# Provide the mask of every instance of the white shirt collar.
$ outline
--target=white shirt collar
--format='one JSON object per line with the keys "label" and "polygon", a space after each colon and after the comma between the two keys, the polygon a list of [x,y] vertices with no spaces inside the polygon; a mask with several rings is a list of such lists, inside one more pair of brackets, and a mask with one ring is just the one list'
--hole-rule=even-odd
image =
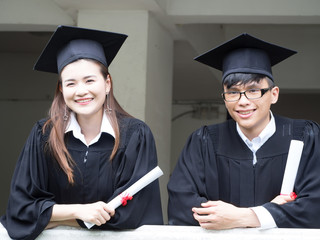
{"label": "white shirt collar", "polygon": [[238,123],[236,123],[237,131],[241,138],[254,153],[273,135],[275,133],[276,129],[275,120],[273,115],[271,111],[270,110],[270,114],[271,118],[270,121],[267,125],[259,135],[259,136],[255,138],[251,141],[244,135],[239,126]]}
{"label": "white shirt collar", "polygon": [[257,150],[275,133],[276,129],[275,121],[273,115],[271,111],[270,112],[271,119],[267,125],[259,135],[259,136],[255,138],[251,141],[244,135],[239,126],[237,122],[236,124],[237,132],[250,150],[252,151],[253,155],[253,165],[255,165],[257,161],[256,154]]}
{"label": "white shirt collar", "polygon": [[81,132],[81,129],[79,124],[74,113],[72,112],[71,112],[68,124],[66,128],[65,133],[72,131],[75,138],[79,139],[80,140],[86,145],[88,146],[93,144],[97,142],[98,141],[100,137],[102,132],[103,132],[110,134],[114,139],[115,137],[115,133],[108,118],[104,112],[103,116],[100,131],[100,132],[88,145],[86,142],[84,136]]}

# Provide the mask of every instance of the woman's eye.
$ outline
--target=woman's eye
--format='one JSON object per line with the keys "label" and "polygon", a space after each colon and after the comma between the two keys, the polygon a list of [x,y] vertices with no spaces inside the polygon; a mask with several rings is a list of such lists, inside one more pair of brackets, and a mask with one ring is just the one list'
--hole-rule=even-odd
{"label": "woman's eye", "polygon": [[74,85],[74,83],[67,83],[66,86],[69,87]]}

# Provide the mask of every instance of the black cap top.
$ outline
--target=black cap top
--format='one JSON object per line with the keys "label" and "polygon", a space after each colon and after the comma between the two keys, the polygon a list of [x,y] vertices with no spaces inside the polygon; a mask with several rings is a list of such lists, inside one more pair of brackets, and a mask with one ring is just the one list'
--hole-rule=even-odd
{"label": "black cap top", "polygon": [[127,37],[128,35],[116,33],[68,26],[59,26],[50,39],[35,65],[34,70],[56,73],[60,73],[63,68],[68,64],[78,59],[85,58],[93,59],[99,61],[107,67],[109,66]]}
{"label": "black cap top", "polygon": [[243,33],[235,38],[224,43],[195,58],[195,60],[222,71],[223,73],[222,80],[224,80],[226,76],[232,73],[245,73],[262,74],[268,76],[272,81],[273,79],[271,67],[272,66],[282,61],[296,53],[295,51],[278,46],[264,41],[254,37],[246,33]]}

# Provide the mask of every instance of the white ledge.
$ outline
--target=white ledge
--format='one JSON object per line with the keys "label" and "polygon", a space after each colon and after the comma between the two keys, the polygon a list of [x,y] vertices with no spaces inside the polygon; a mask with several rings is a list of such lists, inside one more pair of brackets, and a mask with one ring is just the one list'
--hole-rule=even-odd
{"label": "white ledge", "polygon": [[[199,227],[191,226],[146,225],[134,230],[109,231],[89,230],[71,227],[59,227],[52,229],[43,231],[37,239],[38,240],[71,240],[69,239],[84,240],[109,239],[118,240],[128,239],[133,240],[140,240],[144,239],[161,240],[165,239],[168,240],[180,239],[187,240],[207,239],[222,240],[231,240],[235,239],[240,240],[281,240],[285,239],[296,240],[319,240],[320,229],[294,229],[280,228],[264,230],[250,228],[246,229],[241,228],[228,230],[206,230]],[[3,240],[11,240],[10,239],[5,228],[0,223],[0,239]]]}

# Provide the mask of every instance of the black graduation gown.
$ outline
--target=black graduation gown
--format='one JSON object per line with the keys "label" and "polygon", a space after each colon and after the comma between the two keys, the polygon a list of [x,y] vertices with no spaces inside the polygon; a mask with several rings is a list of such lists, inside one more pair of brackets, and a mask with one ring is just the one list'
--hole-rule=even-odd
{"label": "black graduation gown", "polygon": [[[74,186],[70,185],[65,174],[54,159],[44,152],[46,137],[42,133],[42,128],[45,121],[42,120],[35,124],[18,160],[12,181],[10,194],[6,214],[1,217],[1,222],[13,239],[34,239],[42,232],[49,222],[54,204],[70,204],[75,203],[82,204],[100,201],[108,202],[130,186],[152,169],[157,166],[157,155],[153,136],[147,125],[141,121],[131,118],[125,118],[120,121],[120,146],[114,159],[109,162],[109,157],[113,148],[114,140],[112,136],[103,132],[98,142],[88,147],[79,140],[73,137],[72,131],[66,134],[65,139],[67,147],[76,165],[74,169]],[[159,186],[158,179],[137,193],[125,206],[117,207],[115,216],[105,224],[100,227],[96,226],[92,228],[107,229],[131,229],[147,224],[163,224]],[[80,226],[85,227],[82,221],[78,220]]]}
{"label": "black graduation gown", "polygon": [[[169,201],[168,210],[169,224],[178,225],[198,225],[192,214],[191,207],[200,207],[200,204],[209,200],[221,200],[239,207],[246,207],[263,206],[270,212],[278,227],[307,228],[320,228],[320,157],[319,126],[314,122],[303,120],[296,120],[275,116],[276,132],[256,153],[257,163],[253,166],[253,154],[237,133],[235,121],[229,120],[223,123],[200,128],[190,136],[184,148],[168,183]],[[279,205],[269,202],[280,193],[290,142],[292,139],[303,140],[304,148],[295,183],[294,190],[298,196],[295,201],[283,205]]]}

